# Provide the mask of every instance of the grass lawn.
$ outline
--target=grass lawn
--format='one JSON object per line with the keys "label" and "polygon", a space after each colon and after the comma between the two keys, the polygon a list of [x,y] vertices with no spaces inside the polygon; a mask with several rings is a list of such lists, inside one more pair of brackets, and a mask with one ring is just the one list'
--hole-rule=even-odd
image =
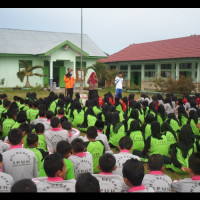
{"label": "grass lawn", "polygon": [[[42,88],[34,88],[36,89],[26,90],[18,90],[14,91],[11,89],[2,89],[0,90],[0,94],[5,93],[8,95],[8,99],[12,101],[13,101],[13,97],[16,95],[21,97],[24,98],[25,98],[27,92],[36,92],[37,94],[37,98],[43,98],[48,96],[49,95],[49,91],[44,91],[40,89]],[[188,175],[180,175],[172,172],[166,169],[164,173],[171,177],[173,181],[174,180],[182,179],[188,177],[190,176]],[[108,88],[104,89],[100,89],[99,92],[99,96],[102,96],[109,91],[113,94],[114,97],[115,93],[115,88]],[[140,94],[135,94],[135,99],[138,99],[140,96]],[[123,96],[128,96],[130,93],[123,92]],[[113,152],[115,153],[119,152],[117,150],[112,148]],[[149,173],[148,172],[145,167],[145,173]],[[81,133],[81,135],[86,135],[83,133]],[[54,91],[56,92],[54,93],[60,93],[58,92]],[[144,164],[145,166],[147,165],[145,164]],[[85,93],[87,93],[86,91]],[[151,96],[150,94],[149,96]]]}

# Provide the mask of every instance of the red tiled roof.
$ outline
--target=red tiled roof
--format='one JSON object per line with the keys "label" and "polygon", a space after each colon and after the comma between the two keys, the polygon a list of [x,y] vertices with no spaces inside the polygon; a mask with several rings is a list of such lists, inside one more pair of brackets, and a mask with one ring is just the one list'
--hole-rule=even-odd
{"label": "red tiled roof", "polygon": [[149,60],[169,59],[178,58],[191,58],[200,57],[200,35],[194,35],[192,36],[179,38],[149,42],[145,43],[133,44],[125,48],[120,51],[109,56],[108,58],[104,59],[100,59],[99,62],[106,63],[111,62],[124,61],[128,61]]}

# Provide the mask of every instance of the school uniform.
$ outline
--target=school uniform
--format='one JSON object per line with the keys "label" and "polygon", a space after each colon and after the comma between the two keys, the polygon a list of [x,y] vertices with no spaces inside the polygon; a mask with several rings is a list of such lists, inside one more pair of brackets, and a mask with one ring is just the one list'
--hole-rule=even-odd
{"label": "school uniform", "polygon": [[83,173],[87,173],[87,172],[92,174],[93,172],[93,158],[90,152],[84,152],[80,153],[73,155],[68,158],[68,160],[72,161],[74,166],[74,171],[75,179],[77,179],[79,175]]}
{"label": "school uniform", "polygon": [[174,107],[170,107],[172,106],[168,103],[164,104],[165,111],[167,114],[167,115],[171,113],[174,113],[175,112]]}
{"label": "school uniform", "polygon": [[191,178],[185,178],[181,180],[176,180],[172,182],[172,189],[176,191],[177,192],[200,192],[200,176],[196,175],[198,176],[194,176]]}
{"label": "school uniform", "polygon": [[14,145],[12,146],[11,146],[10,150],[6,151],[7,152],[2,153],[3,157],[3,164],[2,168],[3,172],[10,174],[13,178],[14,182],[16,182],[23,179],[31,179],[38,176],[37,160],[35,154],[31,151],[21,147],[23,146],[21,145]]}
{"label": "school uniform", "polygon": [[77,129],[73,128],[72,129],[69,134],[69,132],[68,131],[69,137],[69,141],[71,144],[72,140],[73,140],[79,137],[80,133],[81,132]]}
{"label": "school uniform", "polygon": [[128,192],[126,191],[125,190],[125,184],[122,177],[119,175],[118,175],[111,173],[100,172],[99,174],[93,174],[93,176],[95,176],[99,182],[100,187],[100,191],[103,192],[113,192],[111,193],[118,192]]}
{"label": "school uniform", "polygon": [[75,192],[75,187],[76,181],[74,179],[68,180],[63,180],[62,178],[58,177],[48,177],[47,179],[42,181],[36,182],[37,190],[37,192],[64,192],[66,193]]}
{"label": "school uniform", "polygon": [[29,124],[34,125],[35,125],[39,123],[43,123],[46,122],[47,118],[43,117],[40,117],[34,120]]}
{"label": "school uniform", "polygon": [[[2,153],[10,149],[10,145],[5,142],[1,140],[0,141],[0,153]],[[7,138],[8,138],[8,137],[7,136]]]}
{"label": "school uniform", "polygon": [[50,124],[50,119],[47,119],[47,120],[43,122],[43,124],[45,128],[46,131],[51,129],[52,128]]}
{"label": "school uniform", "polygon": [[121,149],[120,153],[116,154],[114,154],[114,156],[116,160],[116,165],[117,167],[115,171],[113,171],[113,174],[116,174],[121,176],[122,178],[123,176],[122,171],[123,165],[126,161],[132,158],[136,159],[140,161],[142,160],[137,156],[132,154],[131,154],[129,150],[124,150],[126,149],[122,150]]}
{"label": "school uniform", "polygon": [[1,168],[0,170],[0,192],[10,192],[11,188],[14,183],[13,177],[10,175],[6,173],[2,172]]}
{"label": "school uniform", "polygon": [[44,132],[44,134],[47,146],[50,153],[53,153],[55,150],[58,142],[62,140],[66,140],[69,141],[69,136],[67,131],[61,128],[52,128],[49,130]]}
{"label": "school uniform", "polygon": [[156,192],[171,192],[171,189],[172,179],[168,176],[162,173],[162,171],[152,171],[148,174],[145,174],[144,179],[143,177],[142,185],[143,185],[147,188],[152,187],[155,191]]}

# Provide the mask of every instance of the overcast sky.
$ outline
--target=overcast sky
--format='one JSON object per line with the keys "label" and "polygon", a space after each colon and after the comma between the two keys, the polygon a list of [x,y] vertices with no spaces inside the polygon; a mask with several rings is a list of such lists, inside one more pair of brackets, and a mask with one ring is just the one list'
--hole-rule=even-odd
{"label": "overcast sky", "polygon": [[[112,54],[117,52],[133,43],[140,43],[188,36],[196,34],[196,35],[200,34],[200,8],[83,8],[83,33],[88,35],[103,51],[109,54]],[[36,30],[58,32],[81,33],[81,8],[0,8],[0,28],[9,28],[31,30]]]}

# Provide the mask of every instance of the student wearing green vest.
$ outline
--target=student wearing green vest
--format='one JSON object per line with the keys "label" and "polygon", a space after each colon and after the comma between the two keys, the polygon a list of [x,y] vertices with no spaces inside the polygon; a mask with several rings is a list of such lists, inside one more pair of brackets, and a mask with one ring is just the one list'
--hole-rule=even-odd
{"label": "student wearing green vest", "polygon": [[36,119],[38,118],[39,114],[39,102],[37,101],[36,100],[33,104],[33,108],[30,112],[29,114],[30,118],[30,122],[31,122]]}
{"label": "student wearing green vest", "polygon": [[[130,114],[133,108],[133,106],[135,102],[132,98],[131,100],[130,98],[129,103],[127,110],[127,117],[130,117]],[[130,96],[130,95],[129,94],[129,96]]]}
{"label": "student wearing green vest", "polygon": [[167,121],[172,128],[177,134],[178,132],[177,131],[181,129],[180,124],[179,126],[179,122],[176,117],[174,113],[170,113],[169,115],[168,113],[168,120]]}
{"label": "student wearing green vest", "polygon": [[27,123],[27,119],[26,112],[24,111],[19,111],[17,115],[15,124],[12,126],[12,129],[17,128],[23,123]]}
{"label": "student wearing green vest", "polygon": [[194,134],[195,135],[199,136],[200,135],[198,125],[197,127],[198,121],[198,115],[197,111],[193,110],[192,109],[189,113],[189,117],[187,123],[189,125],[190,125]]}
{"label": "student wearing green vest", "polygon": [[23,122],[23,124],[22,122],[18,128],[22,131],[24,143],[23,144],[23,148],[27,148],[28,147],[27,142],[27,138],[28,134],[32,133],[31,132],[31,128],[30,125],[25,122]]}
{"label": "student wearing green vest", "polygon": [[30,100],[28,104],[29,108],[29,109],[26,110],[27,119],[30,123],[30,113],[33,109],[33,102],[31,101]]}
{"label": "student wearing green vest", "polygon": [[95,115],[93,110],[91,106],[87,109],[87,110],[85,114],[83,123],[82,124],[78,124],[78,129],[81,131],[86,132],[88,127],[91,126],[95,126],[97,119],[96,115]]}
{"label": "student wearing green vest", "polygon": [[145,141],[150,135],[151,137],[151,124],[154,120],[155,122],[155,118],[153,114],[151,113],[149,113],[145,119],[145,123],[141,126],[141,130],[144,136],[145,136]]}
{"label": "student wearing green vest", "polygon": [[73,127],[77,127],[78,124],[83,124],[84,120],[84,114],[85,116],[84,110],[83,110],[80,102],[78,101],[76,101],[74,106],[73,115],[72,114],[73,118],[72,125]]}
{"label": "student wearing green vest", "polygon": [[108,105],[107,103],[104,103],[102,107],[102,112],[97,115],[98,120],[103,121],[101,122],[105,122],[105,116],[108,111],[109,106]]}
{"label": "student wearing green vest", "polygon": [[107,127],[106,135],[110,137],[108,139],[110,147],[112,148],[116,148],[118,146],[119,142],[119,141],[122,137],[126,135],[125,130],[125,126],[123,122],[120,122],[119,112],[117,111],[115,111],[112,115],[112,121],[109,128]]}
{"label": "student wearing green vest", "polygon": [[141,102],[143,111],[144,113],[144,117],[145,119],[148,113],[149,113],[149,109],[148,102],[149,101],[145,100]]}
{"label": "student wearing green vest", "polygon": [[97,133],[97,128],[94,126],[89,126],[87,130],[86,136],[89,141],[85,142],[84,141],[84,145],[86,149],[86,151],[91,153],[93,158],[93,173],[98,173],[101,171],[98,168],[99,162],[99,158],[105,153],[105,149],[104,144],[101,140],[95,140],[98,134]]}
{"label": "student wearing green vest", "polygon": [[35,132],[38,136],[38,148],[42,149],[47,152],[48,150],[47,151],[47,146],[44,134],[45,128],[44,124],[40,123],[37,123],[35,126]]}
{"label": "student wearing green vest", "polygon": [[92,101],[92,107],[95,114],[96,115],[97,115],[102,112],[102,110],[100,106],[99,107],[99,102],[98,97],[95,97]]}
{"label": "student wearing green vest", "polygon": [[124,114],[123,109],[123,107],[120,101],[120,98],[117,96],[115,99],[115,104],[114,104],[116,112],[117,111],[119,111],[119,112]]}
{"label": "student wearing green vest", "polygon": [[144,147],[144,135],[142,134],[140,125],[139,121],[135,120],[133,121],[132,121],[130,125],[130,129],[127,134],[127,136],[129,136],[133,142],[133,147],[131,151],[132,153],[135,150],[142,151]]}
{"label": "student wearing green vest", "polygon": [[142,126],[142,123],[140,119],[139,118],[139,113],[137,109],[132,109],[130,116],[127,121],[127,128],[128,132],[130,129],[130,125],[132,121],[137,120],[138,121],[140,126]]}
{"label": "student wearing green vest", "polygon": [[25,111],[27,111],[29,108],[29,100],[27,99],[24,100],[24,105],[25,105],[22,110]]}
{"label": "student wearing green vest", "polygon": [[171,145],[176,144],[178,141],[178,137],[177,133],[173,130],[167,121],[163,123],[161,127],[161,131],[163,135],[165,135],[167,137],[168,147],[168,153],[170,153]]}
{"label": "student wearing green vest", "polygon": [[11,102],[9,100],[5,99],[3,103],[3,107],[1,108],[0,109],[0,123],[2,124],[5,119],[7,118],[6,114],[9,108],[10,108]]}
{"label": "student wearing green vest", "polygon": [[36,156],[37,164],[37,165],[38,170],[39,172],[42,167],[43,157],[40,151],[40,149],[39,151],[37,147],[38,145],[38,135],[34,134],[35,133],[30,133],[29,135],[28,133],[27,140],[27,146],[29,146],[25,149],[27,149],[34,152],[35,156]]}
{"label": "student wearing green vest", "polygon": [[17,115],[17,111],[14,109],[9,109],[7,113],[7,119],[5,119],[2,125],[2,133],[3,133],[2,137],[3,139],[7,136],[9,131],[10,131],[12,127],[15,123],[15,122]]}
{"label": "student wearing green vest", "polygon": [[157,120],[160,124],[161,126],[167,119],[167,115],[165,111],[164,105],[160,104],[158,107],[157,114],[156,119],[157,117]]}
{"label": "student wearing green vest", "polygon": [[190,156],[194,151],[194,135],[190,126],[188,125],[184,125],[180,131],[179,138],[179,142],[172,146],[171,153],[171,159],[172,163],[171,164],[166,166],[167,169],[170,169],[175,172],[179,174],[188,174],[188,171],[187,173],[186,168],[188,168],[188,160]]}
{"label": "student wearing green vest", "polygon": [[171,162],[169,157],[168,156],[168,146],[167,137],[165,135],[161,134],[160,123],[156,121],[153,121],[151,124],[151,129],[152,135],[148,137],[145,143],[145,146],[142,152],[142,157],[143,157],[147,156],[147,152],[149,151],[149,155],[156,154],[161,154],[163,156],[164,160],[164,164],[170,164]]}
{"label": "student wearing green vest", "polygon": [[[65,178],[65,180],[75,179],[74,170],[74,166],[72,162],[68,159],[71,155],[71,146],[69,142],[67,141],[62,140],[59,142],[58,143],[56,147],[56,152],[61,154],[65,163],[67,171]],[[44,165],[42,165],[42,167],[39,172],[39,177],[45,177],[47,176],[46,173],[44,169]]]}
{"label": "student wearing green vest", "polygon": [[179,105],[178,108],[178,118],[181,129],[186,123],[187,125],[188,118],[188,114],[187,114],[185,109],[183,105]]}
{"label": "student wearing green vest", "polygon": [[153,115],[155,118],[156,120],[157,110],[155,108],[155,103],[153,102],[152,101],[149,105],[149,111],[148,112],[152,114],[153,114]]}
{"label": "student wearing green vest", "polygon": [[144,123],[144,113],[142,107],[141,109],[141,104],[140,103],[136,101],[134,105],[134,108],[138,110],[139,118],[142,124]]}

